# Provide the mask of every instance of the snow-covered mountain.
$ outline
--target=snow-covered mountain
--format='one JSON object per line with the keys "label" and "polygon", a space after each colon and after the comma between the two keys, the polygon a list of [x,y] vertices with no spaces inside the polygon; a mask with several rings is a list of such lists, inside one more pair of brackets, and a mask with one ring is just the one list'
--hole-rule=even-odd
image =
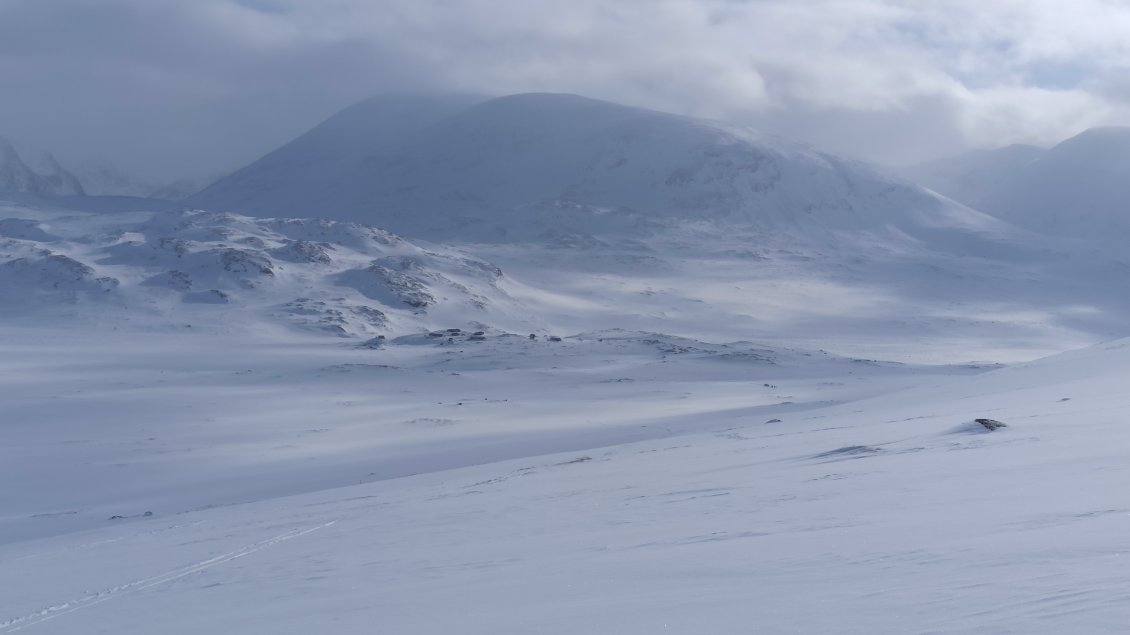
{"label": "snow-covered mountain", "polygon": [[1047,150],[1024,147],[1007,148],[992,152],[971,154],[916,167],[907,175],[947,196],[973,205],[981,210],[1013,223],[1053,236],[1124,240],[1130,233],[1130,210],[1126,207],[1130,196],[1130,127],[1105,127],[1090,129]]}
{"label": "snow-covered mountain", "polygon": [[21,156],[14,143],[0,135],[0,191],[47,196],[84,195],[83,187],[75,176],[66,170],[50,155],[44,155],[34,168]]}
{"label": "snow-covered mountain", "polygon": [[518,241],[550,234],[639,235],[674,223],[707,222],[739,225],[765,231],[893,230],[919,236],[938,229],[1008,232],[992,219],[862,164],[733,126],[563,94],[523,94],[475,102],[425,101],[407,116],[400,100],[376,99],[348,109],[295,141],[189,199],[191,205],[258,215],[299,214],[369,222],[409,236],[472,241]]}
{"label": "snow-covered mountain", "polygon": [[269,214],[291,214],[357,220],[363,216],[341,208],[342,203],[366,186],[373,165],[391,161],[420,131],[453,114],[481,102],[485,98],[468,95],[439,96],[392,96],[369,99],[345,109],[313,129],[248,166],[218,181],[189,200],[190,204],[205,208]]}

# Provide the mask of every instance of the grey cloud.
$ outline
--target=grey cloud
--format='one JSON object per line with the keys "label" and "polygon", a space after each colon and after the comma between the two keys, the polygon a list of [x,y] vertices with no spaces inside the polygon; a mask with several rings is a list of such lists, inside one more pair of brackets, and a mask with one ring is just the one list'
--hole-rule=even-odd
{"label": "grey cloud", "polygon": [[356,100],[386,92],[457,91],[496,94],[536,90],[571,92],[688,114],[746,122],[836,150],[881,161],[906,162],[976,146],[1052,142],[1092,125],[1130,122],[1118,70],[1130,66],[1130,7],[1101,0],[1078,0],[1068,12],[1060,2],[944,0],[928,3],[887,0],[640,0],[380,0],[8,0],[0,5],[0,132],[78,160],[103,156],[151,179],[224,172],[253,159]]}

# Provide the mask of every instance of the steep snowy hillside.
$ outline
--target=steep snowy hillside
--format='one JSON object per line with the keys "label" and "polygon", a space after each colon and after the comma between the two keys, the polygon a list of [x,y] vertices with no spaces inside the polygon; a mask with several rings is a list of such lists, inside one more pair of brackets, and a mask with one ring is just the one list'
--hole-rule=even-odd
{"label": "steep snowy hillside", "polygon": [[84,195],[83,188],[77,178],[60,166],[52,156],[46,154],[34,169],[22,158],[15,145],[0,135],[0,191],[12,193],[21,193],[50,196]]}
{"label": "steep snowy hillside", "polygon": [[1090,129],[1045,151],[1006,149],[982,156],[972,155],[918,168],[916,176],[920,182],[958,200],[973,204],[979,209],[1015,224],[1054,236],[1121,241],[1130,235],[1130,216],[1126,209],[1126,201],[1130,199],[1130,128],[1108,127]]}
{"label": "steep snowy hillside", "polygon": [[[671,224],[707,221],[773,231],[807,233],[834,230],[889,231],[928,238],[938,229],[1006,235],[1009,229],[989,218],[860,164],[740,128],[569,95],[525,94],[493,99],[435,118],[436,108],[423,110],[429,117],[407,118],[381,101],[363,103],[334,117],[308,134],[189,199],[194,206],[260,215],[309,214],[369,222],[409,236],[469,241],[504,242],[564,234],[641,236]],[[396,135],[374,136],[370,129],[398,131]]]}

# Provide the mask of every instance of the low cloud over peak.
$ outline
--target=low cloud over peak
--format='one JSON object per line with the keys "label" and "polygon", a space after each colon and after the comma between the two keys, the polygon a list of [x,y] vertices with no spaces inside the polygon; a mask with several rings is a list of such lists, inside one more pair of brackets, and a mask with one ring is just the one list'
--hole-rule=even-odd
{"label": "low cloud over peak", "polygon": [[426,91],[501,94],[531,91],[569,92],[685,114],[728,119],[795,137],[840,152],[891,163],[915,161],[974,147],[1056,142],[1093,125],[1130,123],[1123,70],[1130,65],[1130,6],[1099,0],[1073,1],[1069,10],[1056,2],[944,0],[928,3],[902,1],[668,0],[610,3],[597,0],[392,0],[376,3],[360,0],[193,0],[10,0],[0,5],[0,76],[6,99],[0,101],[0,131],[73,160],[104,158],[149,179],[211,174],[239,167],[309,128],[341,108],[373,94]]}

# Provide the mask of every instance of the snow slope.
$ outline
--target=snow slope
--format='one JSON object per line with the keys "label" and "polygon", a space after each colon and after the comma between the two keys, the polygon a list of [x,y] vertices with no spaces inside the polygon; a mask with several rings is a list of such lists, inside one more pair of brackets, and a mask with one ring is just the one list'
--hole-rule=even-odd
{"label": "snow slope", "polygon": [[938,159],[896,170],[910,180],[975,209],[984,210],[987,201],[1002,184],[1046,153],[1047,149],[1021,144],[1017,144],[1001,148],[989,150],[977,150],[955,156]]}
{"label": "snow slope", "polygon": [[1081,237],[1102,242],[1119,244],[1130,233],[1130,220],[1125,203],[1130,193],[1130,128],[1108,127],[1090,129],[1047,150],[1012,152],[1007,149],[990,155],[1001,160],[983,172],[978,179],[963,181],[959,178],[947,183],[947,170],[958,173],[979,171],[980,160],[977,156],[963,157],[923,168],[919,172],[920,182],[958,200],[974,204],[979,209],[1013,223],[1045,234],[1062,237]]}
{"label": "snow slope", "polygon": [[675,223],[708,221],[756,228],[760,231],[894,230],[930,240],[937,229],[1008,234],[1007,226],[867,166],[737,127],[563,94],[522,94],[488,100],[432,117],[440,107],[421,110],[428,116],[410,118],[379,100],[356,105],[288,145],[189,199],[191,205],[258,215],[310,214],[371,223],[411,237],[466,241],[513,242],[559,234],[641,236]]}
{"label": "snow slope", "polygon": [[[46,333],[54,352],[28,330],[4,341],[3,365],[24,378],[3,388],[20,425],[6,424],[1,469],[27,479],[28,487],[4,491],[8,541],[0,546],[0,633],[142,632],[263,631],[283,633],[382,631],[394,632],[841,633],[1117,632],[1130,618],[1125,587],[1127,452],[1124,420],[1130,342],[1121,341],[1005,370],[909,369],[746,349],[751,354],[731,359],[724,348],[634,333],[580,338],[558,353],[544,342],[488,340],[460,354],[433,343],[400,342],[379,351],[331,351],[295,342],[252,349],[238,360],[215,355],[216,340],[102,340]],[[126,352],[98,378],[81,368],[105,359],[101,346]],[[45,536],[67,525],[97,529],[26,541],[19,528]],[[971,419],[990,416],[1009,425],[990,433]],[[98,434],[73,416],[77,412],[98,413]],[[413,375],[451,367],[424,384]]]}

